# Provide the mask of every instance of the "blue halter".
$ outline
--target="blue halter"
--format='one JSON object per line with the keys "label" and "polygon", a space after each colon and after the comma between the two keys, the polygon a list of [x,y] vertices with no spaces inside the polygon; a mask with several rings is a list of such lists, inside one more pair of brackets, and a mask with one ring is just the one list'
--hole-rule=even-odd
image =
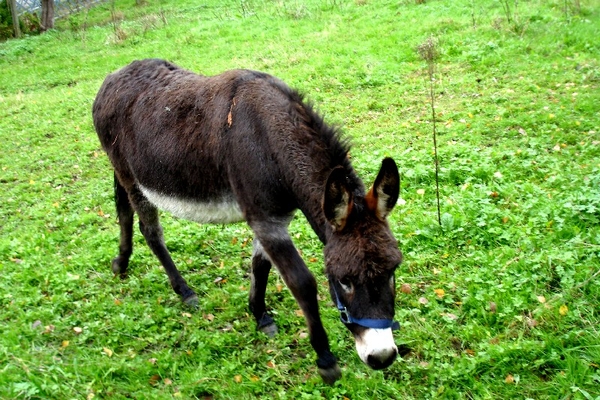
{"label": "blue halter", "polygon": [[342,322],[346,325],[351,324],[356,324],[368,328],[379,329],[383,329],[390,328],[393,330],[397,330],[401,327],[398,322],[393,320],[387,319],[354,318],[350,314],[346,307],[342,304],[340,300],[334,283],[331,283],[336,299],[337,307],[340,313],[340,318]]}

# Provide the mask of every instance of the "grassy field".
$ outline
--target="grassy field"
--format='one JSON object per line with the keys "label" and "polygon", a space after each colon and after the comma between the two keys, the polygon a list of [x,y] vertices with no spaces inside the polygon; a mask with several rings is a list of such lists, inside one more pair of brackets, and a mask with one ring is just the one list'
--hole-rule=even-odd
{"label": "grassy field", "polygon": [[[57,22],[57,30],[0,44],[0,399],[184,398],[213,399],[279,398],[302,399],[466,398],[600,399],[600,3],[596,0],[546,0],[514,1],[430,0],[423,5],[409,0],[297,1],[246,0],[194,1],[148,0],[141,6],[119,0]],[[344,377],[332,387],[321,383],[297,305],[277,274],[272,272],[267,297],[280,332],[273,340],[258,332],[246,308],[252,233],[245,224],[222,226],[198,225],[163,215],[167,243],[181,272],[200,296],[200,310],[188,311],[169,287],[167,277],[137,231],[130,277],[123,281],[113,277],[109,261],[117,252],[118,232],[112,200],[112,173],[91,124],[91,105],[104,76],[138,58],[163,57],[186,68],[209,75],[233,68],[251,68],[274,74],[307,94],[331,123],[340,124],[353,143],[351,154],[356,170],[370,185],[384,155],[396,158],[402,173],[401,200],[390,218],[406,260],[398,271],[397,318],[403,327],[395,334],[397,342],[411,351],[386,371],[370,371],[356,356],[354,344],[327,295],[320,244],[299,213],[291,227],[297,245],[320,284],[322,317]],[[435,68],[435,100],[440,170],[441,226],[437,218],[428,68],[416,49],[429,38],[435,38],[439,55]]]}

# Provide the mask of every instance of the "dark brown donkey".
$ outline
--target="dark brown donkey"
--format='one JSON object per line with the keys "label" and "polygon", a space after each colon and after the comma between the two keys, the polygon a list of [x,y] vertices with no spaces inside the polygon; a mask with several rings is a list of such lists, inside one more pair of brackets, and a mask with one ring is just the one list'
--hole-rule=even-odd
{"label": "dark brown donkey", "polygon": [[165,269],[174,290],[187,305],[198,306],[197,296],[178,272],[165,245],[157,209],[166,210],[179,217],[201,222],[223,223],[246,220],[255,234],[249,304],[260,330],[270,335],[276,332],[274,321],[266,312],[265,293],[269,270],[275,265],[304,313],[321,376],[329,384],[340,378],[341,372],[332,353],[319,314],[316,281],[297,252],[288,232],[288,225],[297,209],[301,210],[324,245],[324,255],[331,296],[339,308],[342,320],[355,337],[357,351],[364,362],[377,370],[393,363],[398,351],[392,336],[395,292],[394,272],[403,257],[385,219],[396,203],[399,192],[399,175],[395,161],[385,158],[373,187],[368,193],[350,164],[347,145],[299,95],[280,80],[263,73],[247,70],[233,70],[214,77],[203,77],[164,61],[155,59],[134,62],[106,78],[93,105],[93,121],[100,140],[114,168],[116,205],[121,232],[119,254],[111,263],[115,274],[125,275],[132,252],[133,215],[137,211],[140,230]]}

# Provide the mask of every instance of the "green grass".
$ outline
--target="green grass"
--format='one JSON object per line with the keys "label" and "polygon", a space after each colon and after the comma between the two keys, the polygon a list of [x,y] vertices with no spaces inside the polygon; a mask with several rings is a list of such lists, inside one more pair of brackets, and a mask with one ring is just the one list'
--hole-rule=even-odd
{"label": "green grass", "polygon": [[[509,23],[499,1],[374,1],[187,1],[149,1],[143,7],[124,0],[98,7],[58,22],[56,31],[0,44],[0,398],[53,399],[108,398],[299,398],[377,399],[470,398],[599,399],[600,393],[600,37],[600,5],[597,0],[582,0],[580,13],[563,0],[521,2]],[[200,295],[200,310],[192,313],[180,304],[159,264],[136,231],[130,278],[122,281],[113,277],[109,264],[117,249],[118,231],[112,203],[112,175],[91,124],[91,105],[104,76],[134,59],[162,57],[194,71],[210,74],[237,67],[268,71],[308,94],[331,123],[341,124],[353,141],[353,164],[369,185],[383,156],[393,156],[402,168],[402,200],[389,219],[406,257],[396,280],[412,290],[397,296],[398,341],[412,351],[385,371],[371,371],[357,358],[351,338],[328,297],[319,242],[299,214],[291,226],[292,234],[320,285],[322,317],[344,375],[333,387],[319,379],[303,319],[294,312],[298,307],[276,273],[272,274],[267,297],[281,332],[272,340],[257,332],[246,307],[252,232],[243,224],[224,226],[198,225],[163,215],[167,243],[181,272]],[[432,136],[426,65],[415,49],[432,35],[440,42],[435,85],[443,226],[437,224]]]}

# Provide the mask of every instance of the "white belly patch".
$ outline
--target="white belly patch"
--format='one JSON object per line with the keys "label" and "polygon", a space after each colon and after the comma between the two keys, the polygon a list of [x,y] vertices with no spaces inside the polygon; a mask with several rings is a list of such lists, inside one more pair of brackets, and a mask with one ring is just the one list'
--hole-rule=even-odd
{"label": "white belly patch", "polygon": [[201,202],[179,198],[159,193],[151,189],[146,188],[140,185],[139,187],[146,198],[159,209],[166,211],[180,218],[202,223],[230,223],[243,221],[244,217],[238,204],[234,199],[225,198],[207,202]]}

